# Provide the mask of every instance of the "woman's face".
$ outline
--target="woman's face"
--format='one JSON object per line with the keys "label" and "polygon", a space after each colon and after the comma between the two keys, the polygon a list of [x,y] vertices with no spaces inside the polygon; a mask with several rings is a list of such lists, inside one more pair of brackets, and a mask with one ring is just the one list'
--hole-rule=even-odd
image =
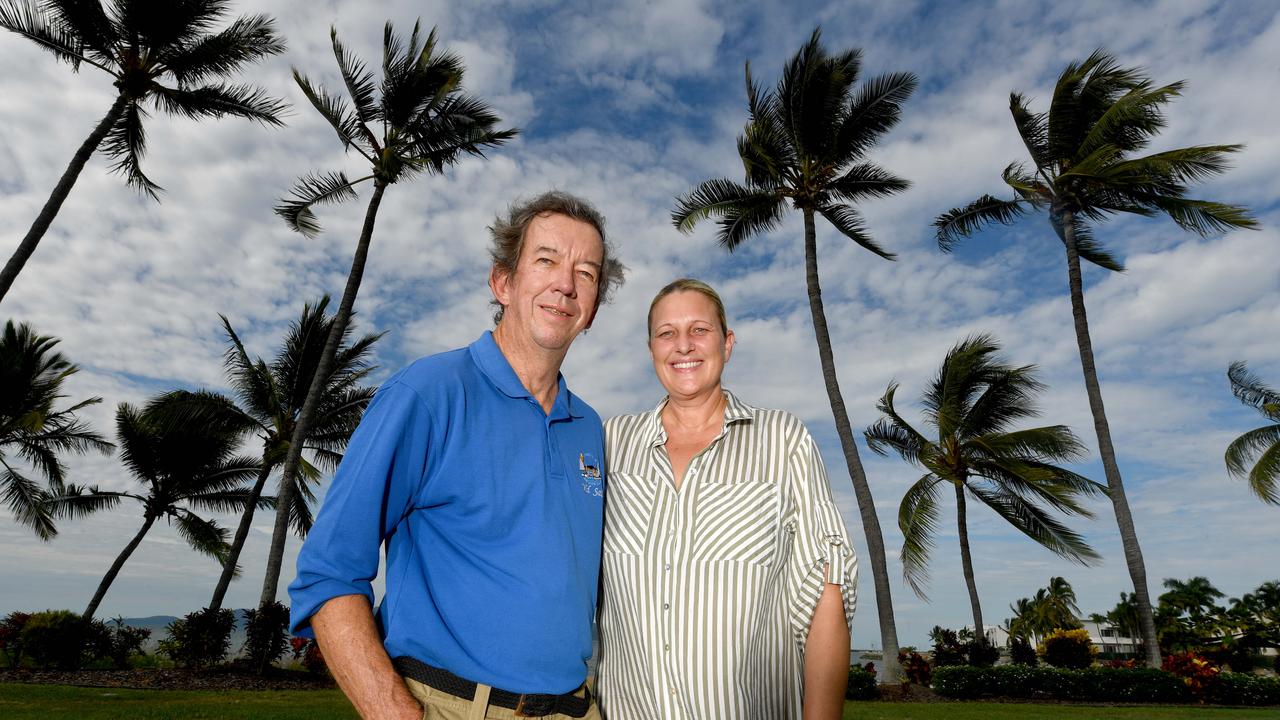
{"label": "woman's face", "polygon": [[714,303],[703,294],[695,291],[679,291],[662,298],[654,308],[650,330],[649,345],[657,377],[670,396],[684,398],[693,397],[718,389],[724,366],[730,357],[735,340],[732,331],[726,333],[720,324]]}

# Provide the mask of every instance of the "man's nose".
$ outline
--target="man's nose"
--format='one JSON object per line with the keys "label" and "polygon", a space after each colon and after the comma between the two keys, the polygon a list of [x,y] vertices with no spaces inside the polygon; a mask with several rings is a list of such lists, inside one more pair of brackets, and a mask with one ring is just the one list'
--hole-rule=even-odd
{"label": "man's nose", "polygon": [[566,263],[561,266],[554,275],[553,280],[553,288],[568,297],[576,297],[576,271],[572,266]]}

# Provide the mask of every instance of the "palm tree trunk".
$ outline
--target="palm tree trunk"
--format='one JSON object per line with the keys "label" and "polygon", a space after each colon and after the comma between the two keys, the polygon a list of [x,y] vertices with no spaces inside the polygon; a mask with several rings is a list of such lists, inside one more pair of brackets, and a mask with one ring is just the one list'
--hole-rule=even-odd
{"label": "palm tree trunk", "polygon": [[979,597],[976,588],[976,584],[967,530],[967,510],[963,484],[957,483],[955,487],[957,506],[957,521],[963,573],[968,591],[973,615],[975,639],[985,644],[986,640],[981,612]]}
{"label": "palm tree trunk", "polygon": [[1149,667],[1161,668],[1161,658],[1155,628],[1144,561],[1117,462],[1098,380],[1085,308],[1079,257],[1076,245],[1072,212],[1063,212],[1054,224],[1066,247],[1071,302],[1075,329],[1084,378],[1109,494],[1117,520],[1127,566],[1134,586],[1140,626]]}
{"label": "palm tree trunk", "polygon": [[813,209],[804,207],[806,276],[809,301],[822,369],[824,382],[847,467],[853,486],[867,543],[873,577],[883,653],[882,666],[884,683],[898,683],[901,677],[901,669],[898,659],[898,642],[882,533],[867,480],[858,452],[838,382],[829,333],[822,301],[816,252],[816,232]]}
{"label": "palm tree trunk", "polygon": [[283,466],[277,501],[275,524],[259,606],[263,607],[276,600],[285,544],[289,529],[289,512],[293,501],[295,478],[305,438],[309,432],[315,411],[328,380],[337,351],[350,320],[353,307],[360,286],[378,210],[386,185],[382,180],[375,180],[373,193],[368,204],[362,230],[354,256],[343,296],[296,424]]}
{"label": "palm tree trunk", "polygon": [[138,546],[157,518],[149,514],[145,518],[142,527],[134,537],[125,547],[110,567],[100,583],[94,595],[82,615],[86,621],[92,618],[105,594],[125,563]]}
{"label": "palm tree trunk", "polygon": [[122,93],[117,98],[110,109],[78,149],[27,233],[0,273],[0,300],[1,302],[48,229],[77,180],[80,173],[93,153],[121,116],[128,101],[127,97]]}
{"label": "palm tree trunk", "polygon": [[264,463],[243,513],[218,582],[208,608],[213,611],[221,609],[225,595],[234,576],[237,563],[247,538],[256,509],[256,506],[266,482],[274,466],[266,462],[264,456]]}

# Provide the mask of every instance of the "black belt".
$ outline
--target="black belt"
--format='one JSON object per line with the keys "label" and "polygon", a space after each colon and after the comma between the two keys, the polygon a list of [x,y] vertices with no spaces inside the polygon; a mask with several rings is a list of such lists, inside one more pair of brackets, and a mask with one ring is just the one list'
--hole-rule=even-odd
{"label": "black belt", "polygon": [[[558,713],[577,718],[585,716],[590,706],[590,691],[584,689],[584,696],[580,697],[571,693],[561,694],[523,694],[492,688],[489,697],[489,704],[514,710],[517,717],[541,717]],[[474,699],[477,687],[477,683],[458,676],[446,670],[428,665],[412,657],[402,656],[393,659],[393,665],[400,674],[438,690],[469,701]]]}

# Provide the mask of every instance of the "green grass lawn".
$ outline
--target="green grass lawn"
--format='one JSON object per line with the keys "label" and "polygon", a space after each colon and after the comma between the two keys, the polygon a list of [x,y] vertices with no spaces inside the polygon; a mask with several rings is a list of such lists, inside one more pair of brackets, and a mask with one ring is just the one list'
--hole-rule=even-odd
{"label": "green grass lawn", "polygon": [[[337,690],[287,691],[163,691],[18,684],[0,684],[0,718],[7,720],[89,720],[126,718],[130,720],[194,719],[223,720],[320,720],[357,718],[352,708]],[[1237,720],[1276,718],[1275,708],[1235,709],[1153,706],[1119,708],[1090,706],[979,703],[975,702],[927,704],[862,702],[845,704],[845,720],[1074,720],[1131,719],[1171,720],[1214,718]]]}

